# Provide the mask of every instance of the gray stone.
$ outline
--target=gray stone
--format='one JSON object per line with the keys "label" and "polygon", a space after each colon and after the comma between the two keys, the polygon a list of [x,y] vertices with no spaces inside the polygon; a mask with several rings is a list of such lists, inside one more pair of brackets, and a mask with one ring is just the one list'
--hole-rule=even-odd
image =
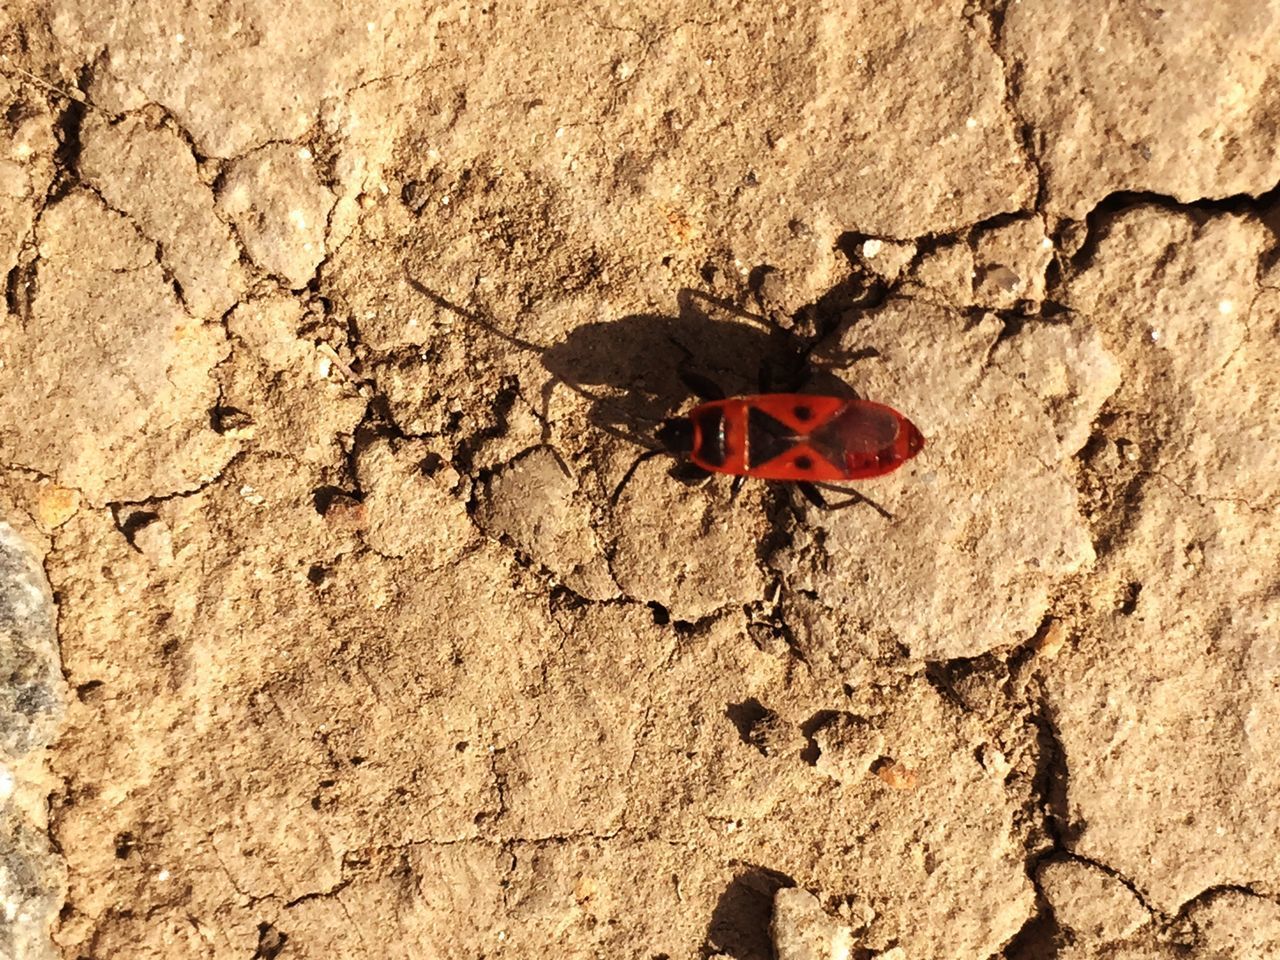
{"label": "gray stone", "polygon": [[61,671],[55,628],[55,617],[50,587],[42,569],[10,524],[0,521],[0,747],[6,761],[14,760],[52,740],[65,707],[66,693]]}
{"label": "gray stone", "polygon": [[813,894],[798,888],[785,888],[777,891],[774,898],[774,909],[771,927],[776,960],[850,960],[853,954],[854,940],[851,929],[827,913]]}
{"label": "gray stone", "polygon": [[52,960],[61,956],[49,936],[50,926],[56,919],[64,899],[65,877],[61,861],[53,854],[43,833],[6,811],[0,814],[0,910],[4,919],[0,924],[0,956],[10,960]]}
{"label": "gray stone", "polygon": [[16,782],[10,763],[51,742],[65,709],[66,694],[56,638],[54,609],[50,587],[39,563],[11,525],[0,520],[0,751],[0,877],[0,957],[22,960],[41,960],[58,956],[47,933],[63,902],[62,862],[52,854],[44,834],[21,815],[19,804],[10,800],[24,784]]}

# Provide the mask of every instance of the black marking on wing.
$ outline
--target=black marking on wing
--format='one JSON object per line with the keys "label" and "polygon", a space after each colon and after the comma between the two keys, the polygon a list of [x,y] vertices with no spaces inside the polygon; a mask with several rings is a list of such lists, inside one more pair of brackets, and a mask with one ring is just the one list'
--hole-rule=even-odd
{"label": "black marking on wing", "polygon": [[755,407],[750,407],[748,415],[748,441],[749,459],[748,468],[757,467],[786,453],[794,446],[798,438],[790,427],[775,418]]}

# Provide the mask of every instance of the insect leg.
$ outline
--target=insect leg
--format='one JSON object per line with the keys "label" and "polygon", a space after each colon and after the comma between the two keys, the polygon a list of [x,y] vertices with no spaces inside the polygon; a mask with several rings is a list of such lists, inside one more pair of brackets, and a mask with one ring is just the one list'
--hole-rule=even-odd
{"label": "insect leg", "polygon": [[619,481],[609,499],[611,506],[616,506],[622,490],[642,463],[663,452],[659,449],[651,449],[637,456]]}
{"label": "insect leg", "polygon": [[717,384],[708,378],[694,372],[682,368],[677,371],[681,381],[695,396],[705,401],[715,401],[725,399],[725,391]]}
{"label": "insect leg", "polygon": [[[810,500],[821,508],[834,511],[859,504],[864,504],[869,506],[887,520],[895,520],[895,516],[879,504],[858,492],[841,487],[824,486],[825,489],[849,494],[845,500],[835,503],[831,503],[822,498],[822,503]],[[821,496],[817,488],[813,487],[812,492]],[[810,484],[801,484],[802,487]]]}
{"label": "insect leg", "polygon": [[770,359],[766,357],[761,360],[758,376],[758,392],[762,394],[768,394],[773,392],[773,364]]}
{"label": "insect leg", "polygon": [[805,481],[801,481],[796,484],[797,488],[806,499],[813,505],[819,509],[825,510],[829,509],[829,505],[825,498],[821,493],[811,482]]}
{"label": "insect leg", "polygon": [[738,475],[734,477],[731,485],[729,503],[733,504],[736,500],[747,478],[745,475]]}
{"label": "insect leg", "polygon": [[676,368],[677,375],[684,386],[696,397],[705,401],[716,401],[725,399],[726,395],[722,387],[710,379],[689,369],[688,364],[692,361],[693,356],[689,349],[673,336],[668,336],[669,341],[681,352],[683,358]]}

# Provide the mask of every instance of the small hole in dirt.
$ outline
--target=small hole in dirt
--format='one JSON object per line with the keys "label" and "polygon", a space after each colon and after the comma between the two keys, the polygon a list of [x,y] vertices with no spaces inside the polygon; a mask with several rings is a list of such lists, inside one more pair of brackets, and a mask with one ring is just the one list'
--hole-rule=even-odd
{"label": "small hole in dirt", "polygon": [[1024,925],[1006,946],[1000,955],[1005,960],[1041,960],[1058,956],[1061,945],[1062,932],[1050,909],[1042,906]]}
{"label": "small hole in dirt", "polygon": [[166,659],[170,659],[176,654],[180,647],[180,642],[176,639],[169,639],[161,646],[161,655]]}
{"label": "small hole in dirt", "polygon": [[258,925],[259,939],[256,950],[251,960],[274,960],[282,951],[288,939],[288,935],[280,931],[269,923],[263,922]]}
{"label": "small hole in dirt", "polygon": [[336,500],[348,496],[347,492],[335,486],[327,485],[315,489],[312,496],[314,508],[318,514],[324,515]]}
{"label": "small hole in dirt", "polygon": [[1083,447],[1076,456],[1082,462],[1089,463],[1098,457],[1108,446],[1109,442],[1105,434],[1099,432],[1091,435]]}
{"label": "small hole in dirt", "polygon": [[75,688],[77,697],[83,701],[104,685],[103,682],[98,680],[91,680],[79,685]]}
{"label": "small hole in dirt", "polygon": [[716,276],[718,272],[716,266],[709,261],[703,264],[699,269],[699,274],[704,281],[709,284],[714,283]]}
{"label": "small hole in dirt", "polygon": [[671,619],[669,612],[666,607],[656,601],[650,601],[648,606],[652,613],[654,623],[659,626],[665,626],[669,624]]}
{"label": "small hole in dirt", "polygon": [[848,683],[842,683],[842,690],[845,696],[851,698],[853,697],[855,691],[852,685]]}
{"label": "small hole in dirt", "polygon": [[755,698],[749,698],[739,703],[728,704],[725,711],[726,715],[735,726],[743,742],[748,744],[755,745],[751,737],[752,729],[769,715],[769,710]]}
{"label": "small hole in dirt", "polygon": [[455,751],[459,753],[464,753],[469,747],[469,743],[464,740],[456,743],[455,746]]}
{"label": "small hole in dirt", "polygon": [[419,181],[409,181],[402,187],[400,199],[403,205],[416,215],[420,213],[429,201],[429,185]]}
{"label": "small hole in dirt", "polygon": [[321,799],[318,795],[310,799],[310,805],[313,810],[319,810],[321,806]]}
{"label": "small hole in dirt", "polygon": [[[558,585],[553,589],[549,599],[549,608],[554,613],[578,610],[584,607],[588,603],[585,599],[562,585]],[[533,559],[524,556],[517,551],[517,560],[527,566],[534,564]]]}
{"label": "small hole in dirt", "polygon": [[233,430],[244,429],[252,424],[252,417],[244,411],[230,406],[215,406],[209,411],[210,427],[216,434],[223,435]]}
{"label": "small hole in dirt", "polygon": [[664,267],[669,267],[674,259],[670,256],[664,256],[661,261],[661,265]]}
{"label": "small hole in dirt", "polygon": [[320,585],[325,579],[327,575],[327,571],[323,565],[317,564],[313,564],[308,568],[306,576],[309,582],[314,585]]}
{"label": "small hole in dirt", "polygon": [[427,454],[419,463],[419,469],[422,475],[429,478],[435,476],[445,462],[439,454],[433,452]]}
{"label": "small hole in dirt", "polygon": [[322,788],[329,788],[333,787],[336,783],[336,781],[331,779],[320,780],[318,785]]}
{"label": "small hole in dirt", "polygon": [[[21,283],[19,267],[13,267],[6,276],[6,286],[5,295],[6,303],[10,313],[16,316],[22,311],[23,299],[19,291]],[[665,267],[670,258],[664,258]],[[6,117],[12,123],[12,119]]]}
{"label": "small hole in dirt", "polygon": [[1127,584],[1122,591],[1119,603],[1119,610],[1122,614],[1127,616],[1133,614],[1136,609],[1137,604],[1143,585],[1139,582],[1134,581]]}
{"label": "small hole in dirt", "polygon": [[821,754],[821,749],[814,738],[817,732],[831,723],[841,715],[839,711],[823,710],[814,714],[801,725],[801,731],[807,742],[800,754],[801,759],[810,765],[815,765]]}
{"label": "small hole in dirt", "polygon": [[134,850],[136,846],[136,842],[134,836],[128,832],[122,832],[115,837],[115,858],[125,860]]}
{"label": "small hole in dirt", "polygon": [[146,527],[160,519],[159,514],[153,511],[139,510],[131,513],[118,524],[119,529],[129,543],[133,545],[136,534]]}
{"label": "small hole in dirt", "polygon": [[359,766],[366,762],[366,758],[362,756],[353,756],[349,758],[349,763],[353,766]]}

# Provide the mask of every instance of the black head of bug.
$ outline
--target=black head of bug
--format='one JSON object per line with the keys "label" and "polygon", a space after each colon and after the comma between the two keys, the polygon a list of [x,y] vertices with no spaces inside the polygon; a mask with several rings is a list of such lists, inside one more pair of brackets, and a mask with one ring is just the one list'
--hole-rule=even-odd
{"label": "black head of bug", "polygon": [[656,438],[665,451],[675,456],[687,456],[693,452],[694,431],[692,421],[686,417],[664,419],[656,432]]}

